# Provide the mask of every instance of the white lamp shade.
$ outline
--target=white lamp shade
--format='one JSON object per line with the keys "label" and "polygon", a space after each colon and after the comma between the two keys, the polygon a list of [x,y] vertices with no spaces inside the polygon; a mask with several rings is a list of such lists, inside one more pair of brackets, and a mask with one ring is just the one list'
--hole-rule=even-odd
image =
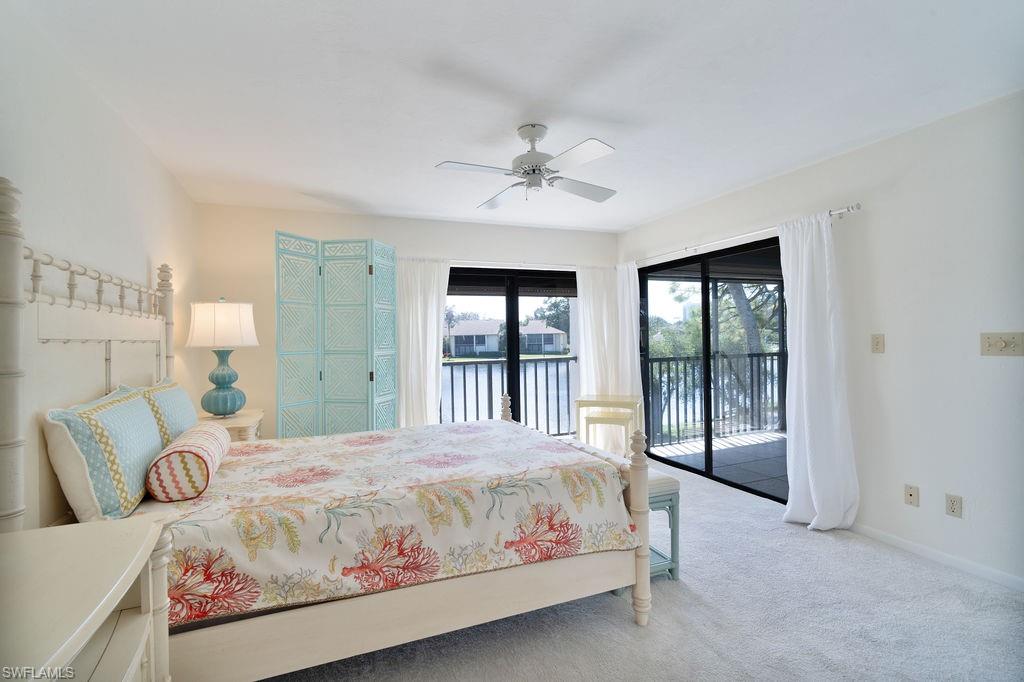
{"label": "white lamp shade", "polygon": [[233,348],[255,346],[259,345],[255,330],[252,303],[221,302],[192,302],[190,327],[186,345],[190,347]]}

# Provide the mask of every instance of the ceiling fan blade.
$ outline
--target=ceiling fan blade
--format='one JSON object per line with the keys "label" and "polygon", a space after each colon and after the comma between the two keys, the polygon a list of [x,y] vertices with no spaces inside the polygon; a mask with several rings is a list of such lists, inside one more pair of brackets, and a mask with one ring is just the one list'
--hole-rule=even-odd
{"label": "ceiling fan blade", "polygon": [[495,209],[508,202],[516,194],[511,191],[516,188],[524,186],[526,182],[518,182],[506,188],[488,200],[477,207],[478,209],[482,208],[487,209]]}
{"label": "ceiling fan blade", "polygon": [[596,160],[613,152],[614,148],[601,141],[594,138],[590,138],[570,148],[548,161],[546,165],[557,172],[568,170]]}
{"label": "ceiling fan blade", "polygon": [[550,185],[556,188],[587,199],[597,202],[602,202],[614,196],[617,192],[611,189],[559,176],[549,178]]}
{"label": "ceiling fan blade", "polygon": [[507,175],[511,176],[513,173],[511,169],[501,168],[483,165],[449,161],[444,161],[434,167],[452,170],[456,170],[489,173]]}

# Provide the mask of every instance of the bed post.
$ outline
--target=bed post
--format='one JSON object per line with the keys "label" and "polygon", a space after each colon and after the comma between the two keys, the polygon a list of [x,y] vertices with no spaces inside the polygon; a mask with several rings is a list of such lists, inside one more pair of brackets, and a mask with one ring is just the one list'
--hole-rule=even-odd
{"label": "bed post", "polygon": [[633,605],[636,623],[641,626],[647,626],[651,607],[650,570],[648,468],[646,450],[646,438],[642,432],[638,430],[633,433],[630,444],[632,452],[629,468],[629,510],[637,531],[641,539],[641,545],[635,550],[636,564],[636,581],[633,587]]}
{"label": "bed post", "polygon": [[24,492],[24,456],[25,440],[22,431],[22,397],[24,370],[22,366],[23,295],[22,270],[24,236],[16,215],[19,205],[17,197],[20,193],[7,178],[0,177],[0,531],[4,532],[21,529],[25,515]]}
{"label": "bed post", "polygon": [[165,323],[164,346],[166,371],[166,377],[173,379],[174,375],[174,293],[172,281],[172,268],[165,262],[158,267],[158,280],[157,289],[164,294],[160,297],[159,310],[160,314],[164,317]]}
{"label": "bed post", "polygon": [[167,569],[173,549],[172,531],[165,526],[151,554],[150,563],[150,603],[152,611],[153,635],[152,678],[160,682],[170,681],[169,644],[169,600],[167,592]]}
{"label": "bed post", "polygon": [[506,421],[513,421],[511,410],[511,400],[509,394],[503,394],[501,397],[501,406],[500,419]]}

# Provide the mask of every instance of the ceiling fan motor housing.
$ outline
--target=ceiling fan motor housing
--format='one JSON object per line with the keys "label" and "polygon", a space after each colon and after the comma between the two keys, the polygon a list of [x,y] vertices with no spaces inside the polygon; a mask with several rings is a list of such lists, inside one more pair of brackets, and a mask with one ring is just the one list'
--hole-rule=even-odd
{"label": "ceiling fan motor housing", "polygon": [[553,156],[545,153],[531,150],[515,158],[512,165],[514,173],[526,181],[528,189],[541,189],[545,176],[553,172],[545,165]]}

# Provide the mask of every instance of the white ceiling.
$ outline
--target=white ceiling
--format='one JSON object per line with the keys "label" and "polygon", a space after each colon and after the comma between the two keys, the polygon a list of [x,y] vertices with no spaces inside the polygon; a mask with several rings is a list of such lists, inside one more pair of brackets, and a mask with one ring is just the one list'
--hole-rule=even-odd
{"label": "white ceiling", "polygon": [[[700,1],[506,2],[463,0],[387,2],[208,0],[21,0],[20,6],[47,32],[89,83],[126,119],[197,201],[605,230],[626,229],[719,194],[922,124],[1024,87],[1024,2],[1017,0]],[[525,149],[514,133],[518,124],[541,121],[551,128],[540,149],[553,154],[587,137],[597,137],[618,148],[615,154],[578,169],[572,177],[620,190],[607,204],[597,204],[547,190],[529,202],[490,212],[474,208],[509,183],[507,177],[434,170],[443,159],[504,166]]]}

